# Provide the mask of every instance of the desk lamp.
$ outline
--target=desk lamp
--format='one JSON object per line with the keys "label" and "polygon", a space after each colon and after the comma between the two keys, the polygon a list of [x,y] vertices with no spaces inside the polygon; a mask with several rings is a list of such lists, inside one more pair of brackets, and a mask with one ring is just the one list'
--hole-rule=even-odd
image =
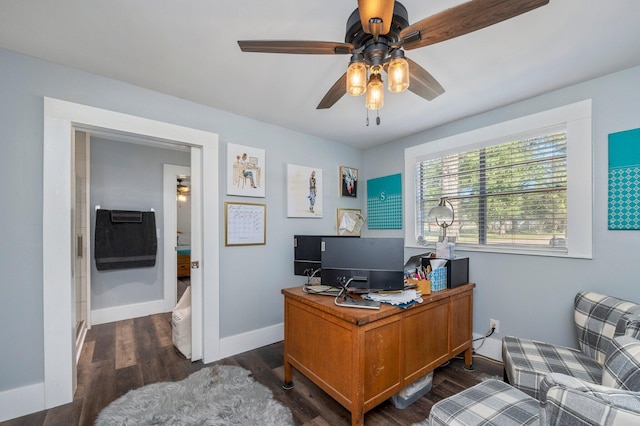
{"label": "desk lamp", "polygon": [[435,218],[436,224],[442,228],[442,235],[439,241],[446,242],[447,240],[446,232],[448,227],[452,225],[455,217],[454,210],[452,205],[450,201],[445,197],[441,197],[438,206],[432,208],[428,213],[428,217]]}

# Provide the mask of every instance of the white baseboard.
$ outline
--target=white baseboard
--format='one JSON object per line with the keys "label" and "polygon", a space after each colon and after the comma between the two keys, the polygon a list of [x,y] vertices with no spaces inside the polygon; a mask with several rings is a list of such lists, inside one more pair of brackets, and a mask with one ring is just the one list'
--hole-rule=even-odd
{"label": "white baseboard", "polygon": [[95,325],[135,318],[161,313],[166,312],[164,300],[158,300],[154,301],[101,309],[91,310],[91,324]]}
{"label": "white baseboard", "polygon": [[[495,338],[486,338],[483,345],[482,340],[478,340],[473,342],[473,347],[477,349],[475,349],[475,353],[498,361],[502,362],[502,340]],[[473,334],[474,340],[478,338],[482,338],[484,336],[481,334]]]}
{"label": "white baseboard", "polygon": [[41,411],[45,409],[44,402],[44,382],[0,392],[0,422],[6,421],[12,419],[36,412]]}
{"label": "white baseboard", "polygon": [[284,323],[280,323],[275,325],[220,339],[220,359],[224,358],[274,343],[284,340]]}

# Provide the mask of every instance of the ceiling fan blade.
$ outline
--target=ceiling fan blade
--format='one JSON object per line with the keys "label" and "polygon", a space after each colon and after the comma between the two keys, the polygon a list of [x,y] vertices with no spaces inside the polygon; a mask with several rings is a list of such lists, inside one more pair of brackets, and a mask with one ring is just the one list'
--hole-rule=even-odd
{"label": "ceiling fan blade", "polygon": [[395,0],[358,0],[358,6],[362,27],[365,32],[370,34],[374,33],[369,24],[371,19],[378,18],[382,21],[382,26],[378,34],[385,34],[389,33],[393,17],[394,4]]}
{"label": "ceiling fan blade", "polygon": [[419,96],[430,101],[445,92],[445,90],[432,75],[419,65],[413,61],[405,57],[409,64],[410,82],[408,89]]}
{"label": "ceiling fan blade", "polygon": [[289,41],[275,40],[239,40],[238,44],[243,52],[277,53],[292,54],[350,54],[354,46],[349,43],[328,42],[320,41],[305,41],[293,40]]}
{"label": "ceiling fan blade", "polygon": [[333,106],[346,92],[346,83],[347,77],[345,72],[334,84],[325,95],[318,105],[316,109],[327,109]]}
{"label": "ceiling fan blade", "polygon": [[401,31],[400,36],[404,41],[403,48],[409,50],[433,44],[450,39],[484,28],[548,4],[549,0],[472,0],[424,19],[405,28]]}

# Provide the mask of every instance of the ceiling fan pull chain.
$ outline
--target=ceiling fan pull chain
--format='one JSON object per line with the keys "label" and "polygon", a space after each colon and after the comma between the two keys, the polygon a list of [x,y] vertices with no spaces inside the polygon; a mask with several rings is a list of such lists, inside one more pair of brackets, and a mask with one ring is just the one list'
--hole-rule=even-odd
{"label": "ceiling fan pull chain", "polygon": [[377,113],[376,120],[376,124],[379,125],[380,125],[380,121],[379,110],[376,110],[376,115]]}
{"label": "ceiling fan pull chain", "polygon": [[367,107],[366,112],[366,125],[368,128],[369,124],[368,109]]}

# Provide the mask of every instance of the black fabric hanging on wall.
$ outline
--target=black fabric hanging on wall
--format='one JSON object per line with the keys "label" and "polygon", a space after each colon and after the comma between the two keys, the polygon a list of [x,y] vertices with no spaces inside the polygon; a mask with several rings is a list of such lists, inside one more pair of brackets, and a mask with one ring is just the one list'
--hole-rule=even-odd
{"label": "black fabric hanging on wall", "polygon": [[149,267],[156,266],[157,243],[155,213],[150,212],[97,209],[94,244],[95,243],[94,255],[97,270],[106,270]]}

